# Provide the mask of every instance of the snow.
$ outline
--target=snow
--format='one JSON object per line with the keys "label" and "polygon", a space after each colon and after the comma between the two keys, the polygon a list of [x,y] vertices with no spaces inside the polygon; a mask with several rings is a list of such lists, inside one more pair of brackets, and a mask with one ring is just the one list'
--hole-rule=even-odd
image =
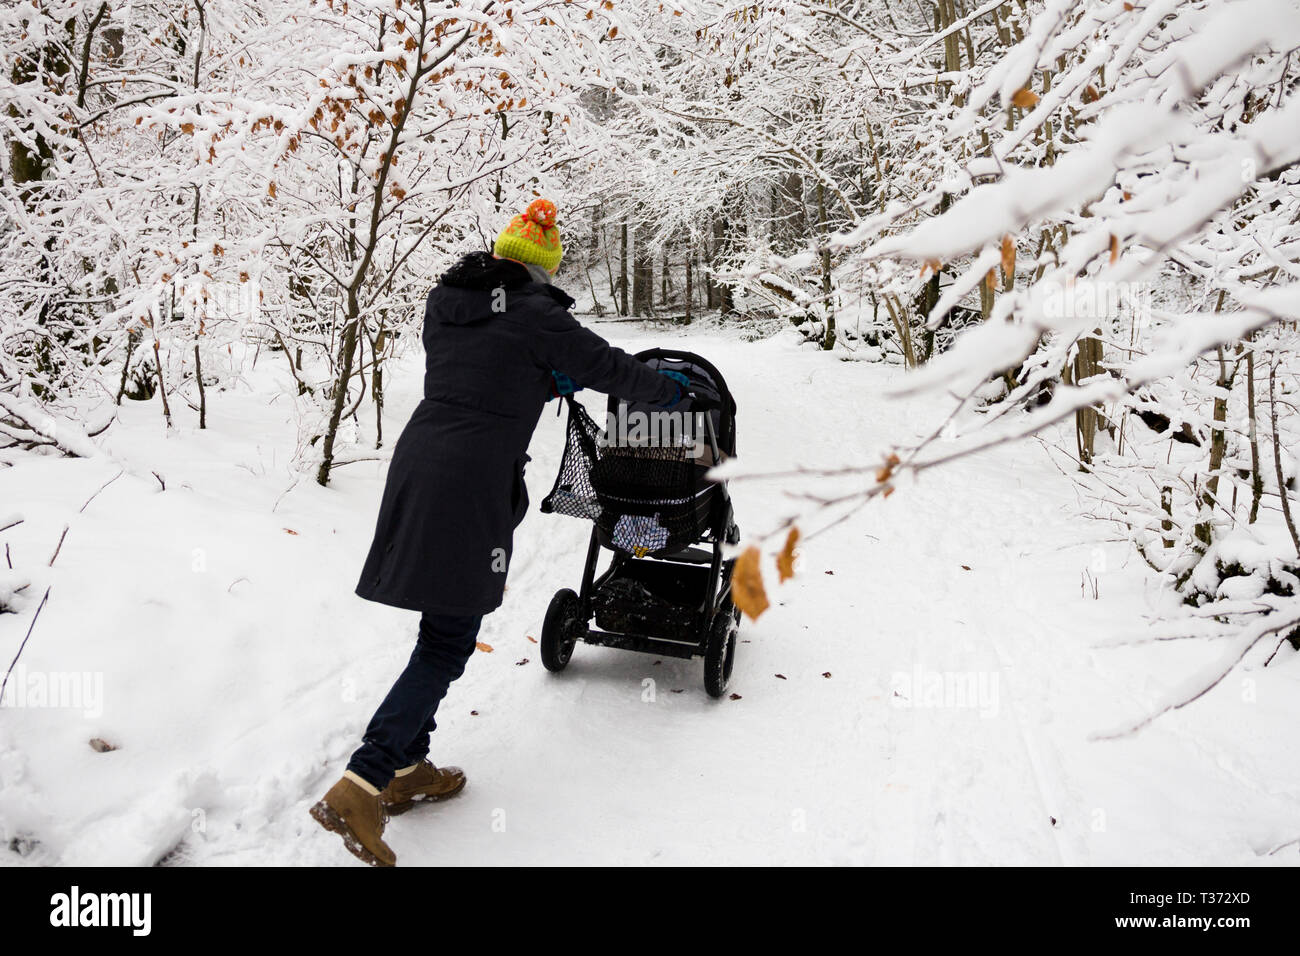
{"label": "snow", "polygon": [[[797,576],[779,587],[766,558],[771,611],[743,627],[730,700],[711,701],[702,690],[701,664],[580,646],[564,675],[545,673],[534,641],[552,592],[578,583],[588,526],[535,512],[557,469],[565,420],[547,409],[533,442],[527,479],[534,508],[520,528],[505,606],[485,621],[480,652],[442,705],[432,758],[465,767],[470,785],[457,799],[393,819],[387,835],[402,865],[571,863],[746,864],[1300,864],[1300,852],[1271,850],[1297,837],[1300,779],[1291,739],[1300,707],[1296,655],[1285,645],[1267,669],[1250,659],[1205,697],[1115,741],[1095,736],[1136,723],[1231,648],[1218,641],[1143,642],[1145,621],[1172,599],[1121,543],[1081,517],[1073,489],[1038,445],[996,448],[910,480],[836,524],[807,522]],[[360,865],[305,812],[337,776],[414,641],[415,615],[362,601],[351,594],[378,508],[385,463],[359,460],[339,468],[328,490],[294,476],[286,456],[297,440],[284,362],[244,359],[245,388],[210,391],[206,432],[182,404],[169,434],[156,402],[126,404],[90,459],[27,456],[0,472],[0,502],[21,508],[26,520],[3,533],[18,576],[31,582],[17,613],[0,616],[0,658],[12,660],[45,587],[51,594],[21,659],[24,675],[102,675],[101,713],[65,706],[8,707],[0,724],[0,838],[25,851],[0,854],[5,863]],[[737,332],[660,330],[613,321],[593,326],[627,349],[674,345],[704,354],[726,374],[739,403],[738,444],[746,473],[864,464],[936,430],[949,408],[942,395],[897,395],[905,371],[801,348],[792,334],[746,343]],[[803,507],[790,481],[741,478],[731,484],[742,531],[755,542]],[[388,370],[389,442],[419,397],[420,355],[405,355]],[[53,567],[46,564],[65,525],[69,531]],[[360,437],[374,434],[364,409]]]}

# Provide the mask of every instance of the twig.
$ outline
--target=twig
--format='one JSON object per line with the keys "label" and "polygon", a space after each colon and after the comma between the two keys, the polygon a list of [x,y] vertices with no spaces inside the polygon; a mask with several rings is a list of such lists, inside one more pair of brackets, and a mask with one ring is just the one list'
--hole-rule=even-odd
{"label": "twig", "polygon": [[1270,665],[1280,650],[1283,644],[1287,643],[1291,637],[1291,633],[1283,635],[1269,656],[1264,662],[1262,666],[1267,667]]}
{"label": "twig", "polygon": [[83,504],[79,510],[79,513],[83,513],[88,505],[106,488],[120,477],[124,472],[120,469],[119,472],[98,488]]}
{"label": "twig", "polygon": [[1296,838],[1278,845],[1268,851],[1267,855],[1271,856],[1288,847],[1300,844],[1300,838]]}
{"label": "twig", "polygon": [[290,485],[278,496],[271,509],[271,512],[274,513],[283,499],[292,491],[295,489],[300,480],[301,474],[295,475]]}
{"label": "twig", "polygon": [[363,456],[353,458],[339,459],[334,462],[334,467],[340,467],[344,465],[356,463],[373,461],[384,462],[391,462],[392,458],[391,454],[387,455]]}
{"label": "twig", "polygon": [[164,480],[156,471],[152,471],[151,473],[159,483],[163,491],[167,490],[166,489],[166,485]]}
{"label": "twig", "polygon": [[60,552],[63,543],[70,526],[65,524],[65,526],[54,551],[48,563],[48,567],[52,567]]}
{"label": "twig", "polygon": [[31,635],[38,617],[48,598],[50,590],[48,586],[37,608],[27,632],[5,675],[3,682],[0,682],[0,700],[3,700],[9,677],[13,670]]}
{"label": "twig", "polygon": [[1300,612],[1285,616],[1279,611],[1274,611],[1270,619],[1281,617],[1281,621],[1266,625],[1267,619],[1240,635],[1237,642],[1214,664],[1208,669],[1208,675],[1198,689],[1186,692],[1158,706],[1151,712],[1130,726],[1105,733],[1092,734],[1092,740],[1114,740],[1133,735],[1165,714],[1184,707],[1201,698],[1219,685],[1259,642],[1264,637],[1300,624]]}
{"label": "twig", "polygon": [[25,520],[21,517],[16,517],[7,524],[0,526],[0,533],[20,524]]}

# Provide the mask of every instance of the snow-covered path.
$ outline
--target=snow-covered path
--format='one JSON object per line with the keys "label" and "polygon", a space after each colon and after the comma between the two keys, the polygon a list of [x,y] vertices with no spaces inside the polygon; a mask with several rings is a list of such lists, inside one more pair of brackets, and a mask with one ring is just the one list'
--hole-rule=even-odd
{"label": "snow-covered path", "polygon": [[[1088,735],[1134,717],[1214,650],[1182,644],[1099,650],[1102,640],[1139,633],[1153,585],[1100,525],[1077,518],[1075,493],[1038,445],[1002,450],[929,474],[805,543],[798,577],[768,590],[774,607],[755,624],[746,620],[731,689],[740,698],[712,702],[701,689],[701,664],[580,646],[565,675],[544,672],[534,643],[550,594],[579,581],[588,526],[534,510],[555,476],[564,422],[547,411],[533,443],[528,481],[534,508],[520,529],[505,606],[484,623],[484,643],[441,709],[433,759],[465,766],[471,782],[460,798],[394,819],[388,837],[402,864],[613,863],[1297,863],[1296,850],[1267,851],[1300,835],[1300,774],[1286,741],[1300,698],[1295,658],[1236,679],[1129,740],[1093,743]],[[0,498],[29,519],[5,535],[18,555],[30,554],[31,592],[53,591],[22,661],[34,671],[102,672],[104,713],[28,708],[6,712],[0,725],[0,831],[29,848],[7,862],[170,862],[354,864],[305,811],[340,771],[370,713],[410,652],[415,615],[367,604],[350,595],[382,488],[382,464],[343,467],[329,491],[302,482],[286,495],[287,409],[267,404],[267,393],[212,396],[211,430],[160,436],[153,407],[128,408],[105,442],[117,461],[43,461],[0,472]],[[722,369],[738,399],[741,462],[759,470],[876,461],[884,449],[934,430],[944,408],[940,400],[884,398],[900,369],[836,360],[780,337],[750,344],[728,333],[689,333],[607,323],[599,329],[628,349],[671,343],[704,354]],[[796,507],[786,482],[734,482],[738,520],[748,534],[769,530]],[[406,417],[419,387],[417,355],[390,377],[389,433]],[[34,606],[0,621],[0,656],[13,656]],[[64,523],[71,528],[55,569],[42,567]],[[79,514],[84,498],[124,466],[128,471]],[[85,743],[103,736],[121,749],[99,755]],[[1100,581],[1098,597],[1080,587],[1085,568]]]}

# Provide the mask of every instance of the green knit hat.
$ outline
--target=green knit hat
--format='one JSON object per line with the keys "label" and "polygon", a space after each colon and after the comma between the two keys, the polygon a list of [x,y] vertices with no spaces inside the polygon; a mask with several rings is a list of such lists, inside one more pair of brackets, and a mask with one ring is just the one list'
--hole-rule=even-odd
{"label": "green knit hat", "polygon": [[540,266],[550,273],[554,273],[561,263],[563,252],[558,229],[556,225],[557,211],[555,204],[547,199],[538,199],[530,203],[524,214],[515,216],[497,238],[494,245],[494,254],[499,257]]}

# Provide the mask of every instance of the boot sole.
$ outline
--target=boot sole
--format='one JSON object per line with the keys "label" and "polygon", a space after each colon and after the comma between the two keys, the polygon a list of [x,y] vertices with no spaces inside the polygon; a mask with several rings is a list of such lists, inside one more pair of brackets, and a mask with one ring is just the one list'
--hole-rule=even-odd
{"label": "boot sole", "polygon": [[395,864],[382,861],[363,845],[354,832],[337,812],[322,800],[310,808],[309,813],[323,828],[330,832],[336,833],[342,837],[346,849],[356,857],[372,867],[390,867]]}
{"label": "boot sole", "polygon": [[463,791],[467,782],[467,778],[462,778],[460,785],[449,791],[434,795],[421,795],[400,803],[390,804],[385,802],[384,807],[387,813],[391,816],[402,815],[420,803],[432,803],[448,799],[457,795]]}

